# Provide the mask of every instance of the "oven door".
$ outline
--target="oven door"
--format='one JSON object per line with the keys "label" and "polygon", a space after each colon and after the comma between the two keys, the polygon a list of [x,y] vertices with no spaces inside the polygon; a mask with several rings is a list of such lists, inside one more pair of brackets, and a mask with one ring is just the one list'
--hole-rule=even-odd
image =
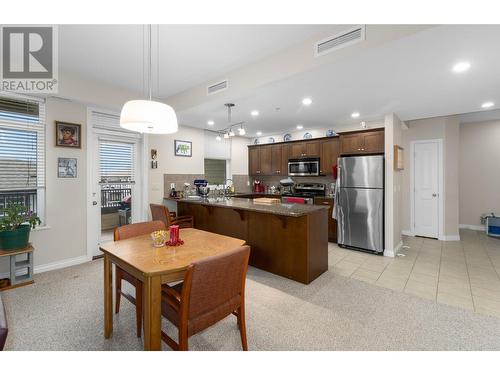
{"label": "oven door", "polygon": [[305,160],[290,159],[288,163],[288,176],[319,176],[319,159],[311,160],[303,159]]}

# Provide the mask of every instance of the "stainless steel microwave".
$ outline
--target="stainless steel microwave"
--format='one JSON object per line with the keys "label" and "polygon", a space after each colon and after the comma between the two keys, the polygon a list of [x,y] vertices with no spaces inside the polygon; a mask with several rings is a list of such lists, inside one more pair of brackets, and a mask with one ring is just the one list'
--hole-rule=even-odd
{"label": "stainless steel microwave", "polygon": [[320,160],[319,158],[303,158],[299,159],[289,159],[288,164],[288,176],[319,176]]}

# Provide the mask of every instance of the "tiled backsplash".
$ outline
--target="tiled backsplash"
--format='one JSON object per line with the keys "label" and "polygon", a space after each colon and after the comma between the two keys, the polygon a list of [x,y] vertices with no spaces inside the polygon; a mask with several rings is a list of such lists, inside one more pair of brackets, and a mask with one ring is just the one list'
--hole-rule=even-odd
{"label": "tiled backsplash", "polygon": [[[313,182],[318,183],[322,183],[326,184],[327,194],[329,193],[330,189],[330,184],[335,182],[332,176],[305,177],[297,177],[293,176],[292,179],[295,183],[309,183]],[[273,186],[278,187],[280,186],[280,180],[288,178],[284,176],[263,176],[253,177],[249,177],[252,186],[255,179],[262,181],[264,185],[269,187]]]}
{"label": "tiled backsplash", "polygon": [[184,191],[184,183],[190,183],[192,186],[195,179],[203,179],[205,175],[201,174],[164,174],[164,195],[166,198],[169,194],[171,189],[170,187],[171,183],[175,183],[175,189],[178,191]]}
{"label": "tiled backsplash", "polygon": [[[185,182],[192,184],[195,179],[203,179],[205,175],[201,174],[164,174],[164,196],[167,197],[170,192],[170,184],[174,182],[176,191],[183,191]],[[232,175],[233,184],[236,192],[251,192],[251,186],[248,186],[248,181],[252,181],[248,175]]]}

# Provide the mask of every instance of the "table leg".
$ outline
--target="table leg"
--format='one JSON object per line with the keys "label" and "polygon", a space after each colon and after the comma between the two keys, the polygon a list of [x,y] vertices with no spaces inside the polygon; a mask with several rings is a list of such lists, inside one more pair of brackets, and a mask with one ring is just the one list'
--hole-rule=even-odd
{"label": "table leg", "polygon": [[113,328],[112,300],[113,299],[112,286],[112,263],[107,254],[105,254],[104,257],[104,338],[110,338],[112,334]]}
{"label": "table leg", "polygon": [[143,298],[144,318],[143,316],[144,324],[144,350],[161,350],[161,276],[153,276],[151,277],[146,277],[143,283]]}

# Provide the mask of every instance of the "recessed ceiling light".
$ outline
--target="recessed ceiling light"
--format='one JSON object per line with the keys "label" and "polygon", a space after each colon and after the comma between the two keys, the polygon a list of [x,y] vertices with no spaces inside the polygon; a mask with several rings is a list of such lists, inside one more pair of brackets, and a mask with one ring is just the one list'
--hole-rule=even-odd
{"label": "recessed ceiling light", "polygon": [[253,110],[252,112],[251,110],[251,115],[254,116],[254,117],[259,115],[259,111],[257,110]]}
{"label": "recessed ceiling light", "polygon": [[454,73],[462,73],[468,70],[470,70],[469,69],[471,65],[468,61],[463,61],[455,64],[452,69]]}
{"label": "recessed ceiling light", "polygon": [[262,132],[261,131],[257,131],[256,134],[257,136],[261,136],[262,134]]}
{"label": "recessed ceiling light", "polygon": [[303,129],[303,125],[298,125],[297,124],[296,129],[300,130]]}
{"label": "recessed ceiling light", "polygon": [[307,97],[303,99],[302,102],[303,105],[308,106],[312,104],[312,99],[308,97]]}
{"label": "recessed ceiling light", "polygon": [[358,112],[353,112],[351,115],[352,118],[358,118],[360,115],[360,113]]}
{"label": "recessed ceiling light", "polygon": [[208,120],[210,121],[207,121],[207,124],[210,126],[212,126],[216,123],[212,120]]}
{"label": "recessed ceiling light", "polygon": [[494,106],[494,103],[490,101],[484,103],[480,106],[485,109],[490,108]]}

